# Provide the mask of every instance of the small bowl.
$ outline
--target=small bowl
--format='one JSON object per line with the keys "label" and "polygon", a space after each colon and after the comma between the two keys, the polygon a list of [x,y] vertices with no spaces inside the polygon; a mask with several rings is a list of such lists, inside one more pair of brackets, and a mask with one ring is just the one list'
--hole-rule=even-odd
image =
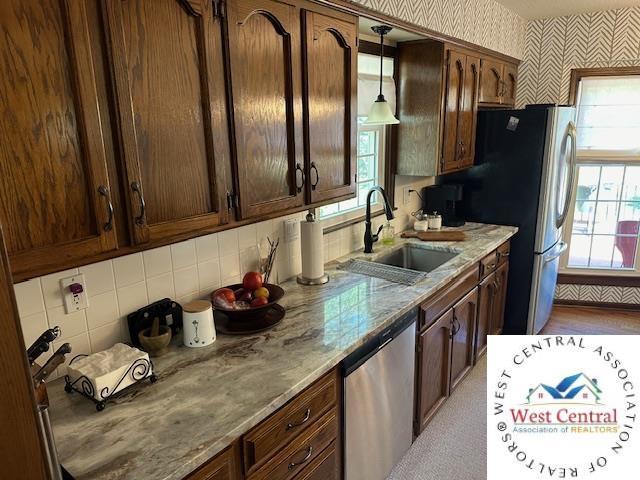
{"label": "small bowl", "polygon": [[[228,309],[217,306],[213,302],[213,309],[226,315],[230,321],[246,321],[259,319],[267,315],[270,309],[274,305],[283,297],[285,292],[280,286],[273,284],[266,284],[262,285],[269,291],[269,302],[264,305],[241,310]],[[234,291],[244,287],[242,284],[233,284],[222,288],[228,288]]]}
{"label": "small bowl", "polygon": [[148,328],[139,332],[138,337],[143,348],[151,357],[158,357],[167,354],[172,335],[170,327],[162,325],[159,329],[160,334],[157,336],[149,336],[151,333],[151,328]]}

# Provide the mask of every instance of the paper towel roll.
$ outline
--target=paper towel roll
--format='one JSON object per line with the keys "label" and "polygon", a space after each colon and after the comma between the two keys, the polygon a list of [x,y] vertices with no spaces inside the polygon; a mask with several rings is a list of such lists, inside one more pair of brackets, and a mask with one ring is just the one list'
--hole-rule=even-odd
{"label": "paper towel roll", "polygon": [[311,280],[318,279],[324,275],[324,259],[323,236],[323,231],[320,222],[315,221],[307,219],[301,222],[301,243],[302,265],[302,277]]}

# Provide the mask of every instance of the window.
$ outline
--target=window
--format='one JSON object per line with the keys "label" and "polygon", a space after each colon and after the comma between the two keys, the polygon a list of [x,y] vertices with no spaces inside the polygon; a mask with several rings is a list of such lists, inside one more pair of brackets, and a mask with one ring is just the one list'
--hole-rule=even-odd
{"label": "window", "polygon": [[565,230],[565,238],[569,244],[569,250],[563,262],[566,269],[628,274],[640,273],[639,237],[640,217],[640,75],[623,76],[596,76],[580,78],[577,99],[577,166],[575,192],[575,204]]}
{"label": "window", "polygon": [[[358,133],[357,156],[357,194],[355,198],[324,206],[319,208],[319,218],[324,219],[333,224],[361,215],[366,205],[366,197],[369,189],[375,185],[380,185],[384,187],[385,173],[385,152],[386,126],[364,124],[369,110],[379,91],[379,76],[380,60],[378,56],[362,53],[358,54]],[[394,59],[386,56],[383,61],[383,92],[392,109],[395,110],[395,83],[393,78],[394,66]],[[381,203],[377,193],[372,196],[372,208],[377,205],[381,208]]]}

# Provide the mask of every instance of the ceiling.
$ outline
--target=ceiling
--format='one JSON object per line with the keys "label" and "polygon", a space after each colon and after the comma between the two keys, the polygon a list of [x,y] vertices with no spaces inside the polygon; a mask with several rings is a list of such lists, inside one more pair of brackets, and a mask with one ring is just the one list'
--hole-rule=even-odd
{"label": "ceiling", "polygon": [[528,20],[569,15],[627,7],[636,6],[640,6],[640,0],[495,0],[499,3]]}

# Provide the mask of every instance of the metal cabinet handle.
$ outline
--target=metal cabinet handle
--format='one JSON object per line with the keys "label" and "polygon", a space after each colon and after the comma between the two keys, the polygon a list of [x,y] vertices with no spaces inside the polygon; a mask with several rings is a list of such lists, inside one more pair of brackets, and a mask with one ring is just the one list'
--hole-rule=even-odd
{"label": "metal cabinet handle", "polygon": [[312,162],[310,166],[310,171],[314,171],[315,173],[316,178],[315,182],[312,182],[311,185],[312,190],[315,190],[319,182],[319,175],[318,170],[314,162]]}
{"label": "metal cabinet handle", "polygon": [[498,258],[506,258],[510,256],[510,251],[505,251],[507,252],[497,252]]}
{"label": "metal cabinet handle", "polygon": [[109,190],[106,186],[102,185],[98,187],[98,193],[106,198],[107,204],[107,211],[108,215],[107,222],[103,226],[104,231],[107,232],[112,230],[113,226],[114,208],[110,196]]}
{"label": "metal cabinet handle", "polygon": [[460,330],[461,327],[459,322],[455,314],[452,320],[452,331],[451,335],[452,337],[456,335]]}
{"label": "metal cabinet handle", "polygon": [[297,183],[297,174],[296,177],[296,183],[297,191],[298,193],[302,192],[304,186],[305,180],[305,175],[304,171],[301,166],[299,162],[296,165],[296,172],[300,171],[301,177],[301,181],[299,185]]}
{"label": "metal cabinet handle", "polygon": [[293,462],[289,463],[288,468],[290,470],[305,463],[311,458],[313,450],[313,447],[310,445],[307,449],[307,453],[303,459],[297,462]]}
{"label": "metal cabinet handle", "polygon": [[304,417],[301,421],[293,423],[294,422],[289,422],[287,425],[286,430],[290,430],[291,429],[302,425],[307,422],[310,418],[311,414],[311,410],[312,409],[308,408],[305,413]]}
{"label": "metal cabinet handle", "polygon": [[144,225],[146,212],[146,204],[142,192],[140,184],[137,182],[132,182],[131,187],[132,191],[138,194],[140,203],[140,215],[134,218],[134,223],[139,226]]}

